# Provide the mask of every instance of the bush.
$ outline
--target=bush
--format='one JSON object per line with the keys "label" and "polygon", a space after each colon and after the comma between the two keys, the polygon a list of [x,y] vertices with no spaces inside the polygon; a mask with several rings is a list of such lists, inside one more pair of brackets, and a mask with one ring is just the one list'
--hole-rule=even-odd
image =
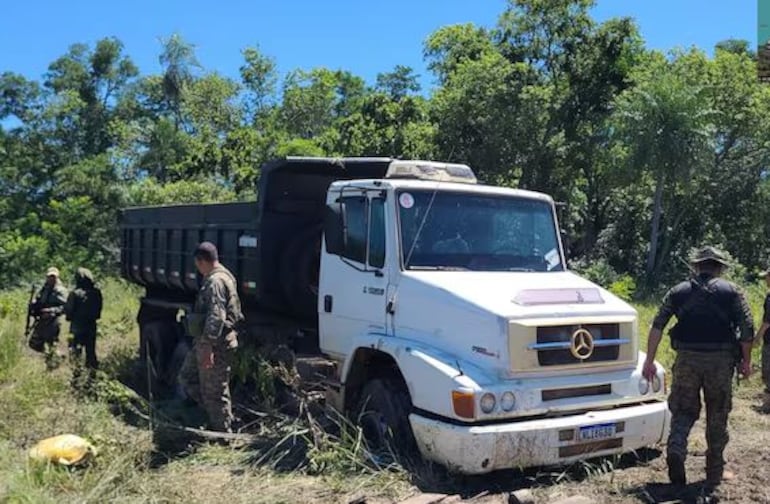
{"label": "bush", "polygon": [[577,273],[591,281],[603,287],[615,295],[627,301],[631,300],[636,292],[636,282],[634,278],[627,274],[619,274],[604,258],[589,262],[589,261],[583,258],[572,262],[571,268]]}

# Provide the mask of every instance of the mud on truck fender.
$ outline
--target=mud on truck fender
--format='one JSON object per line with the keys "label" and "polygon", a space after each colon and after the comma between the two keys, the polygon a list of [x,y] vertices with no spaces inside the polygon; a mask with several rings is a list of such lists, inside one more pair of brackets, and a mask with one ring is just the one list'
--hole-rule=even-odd
{"label": "mud on truck fender", "polygon": [[366,342],[359,341],[358,347],[344,365],[342,371],[344,387],[344,409],[361,428],[372,449],[390,449],[392,453],[412,461],[418,459],[420,453],[411,426],[409,415],[415,412],[415,408],[444,413],[451,410],[451,391],[458,386],[471,386],[475,383],[466,375],[459,376],[458,370],[447,363],[452,360],[438,350],[398,338],[369,336]]}

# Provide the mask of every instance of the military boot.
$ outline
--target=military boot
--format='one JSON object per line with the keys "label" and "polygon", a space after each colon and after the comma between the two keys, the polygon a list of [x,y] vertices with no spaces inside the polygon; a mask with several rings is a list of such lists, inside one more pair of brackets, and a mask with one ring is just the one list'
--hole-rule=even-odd
{"label": "military boot", "polygon": [[764,413],[770,413],[770,391],[767,390],[766,389],[762,395],[762,399],[761,412]]}
{"label": "military boot", "polygon": [[713,459],[707,455],[706,466],[706,485],[709,487],[714,488],[720,485],[724,481],[728,481],[735,478],[735,474],[731,471],[725,469],[725,463],[723,458]]}
{"label": "military boot", "polygon": [[677,453],[672,452],[667,455],[668,474],[671,484],[683,486],[686,484],[686,474],[684,462],[684,457]]}

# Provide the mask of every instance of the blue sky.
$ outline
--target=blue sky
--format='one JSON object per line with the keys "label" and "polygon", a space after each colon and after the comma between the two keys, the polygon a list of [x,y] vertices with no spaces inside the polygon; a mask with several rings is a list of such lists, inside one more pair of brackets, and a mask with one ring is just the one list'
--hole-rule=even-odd
{"label": "blue sky", "polygon": [[[505,0],[392,0],[375,2],[370,0],[139,0],[116,2],[100,0],[5,0],[2,10],[4,20],[0,32],[0,71],[13,71],[31,78],[40,78],[49,64],[75,42],[92,43],[104,36],[117,36],[125,45],[126,51],[144,73],[158,73],[159,38],[177,32],[195,45],[199,61],[207,69],[236,78],[241,59],[240,49],[256,44],[267,54],[275,58],[282,74],[292,69],[322,66],[347,69],[373,83],[377,73],[390,70],[397,64],[410,65],[421,75],[424,86],[433,82],[422,61],[422,43],[429,34],[442,25],[469,22],[492,27],[505,5]],[[710,51],[717,41],[727,38],[743,38],[757,44],[757,0],[598,0],[593,16],[600,21],[617,15],[635,18],[649,47],[661,49],[694,45]]]}

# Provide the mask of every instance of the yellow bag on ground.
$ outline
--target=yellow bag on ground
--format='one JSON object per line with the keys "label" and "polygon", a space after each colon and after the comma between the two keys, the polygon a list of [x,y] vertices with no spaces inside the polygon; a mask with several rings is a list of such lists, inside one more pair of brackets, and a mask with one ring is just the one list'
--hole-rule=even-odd
{"label": "yellow bag on ground", "polygon": [[75,465],[86,461],[97,453],[96,448],[86,440],[78,436],[69,434],[65,434],[42,440],[30,449],[29,455],[32,459],[43,462],[48,461],[64,465]]}

